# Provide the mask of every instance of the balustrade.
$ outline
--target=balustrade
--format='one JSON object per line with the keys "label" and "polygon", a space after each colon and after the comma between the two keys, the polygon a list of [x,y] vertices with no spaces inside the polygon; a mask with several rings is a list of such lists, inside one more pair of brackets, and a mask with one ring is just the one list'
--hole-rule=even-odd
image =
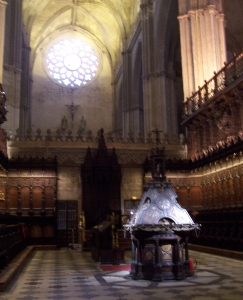
{"label": "balustrade", "polygon": [[[97,143],[99,137],[99,133],[95,137],[92,131],[88,129],[85,133],[78,130],[76,133],[71,130],[68,130],[64,132],[57,130],[56,132],[52,132],[50,128],[46,130],[46,134],[41,132],[43,131],[38,128],[35,132],[29,129],[26,132],[24,139],[20,137],[17,130],[15,135],[8,136],[8,141],[30,141],[37,142],[35,141],[62,142],[84,142],[82,143],[90,142]],[[170,139],[167,133],[162,134],[160,136],[153,138],[152,136],[152,132],[149,132],[146,138],[140,131],[136,137],[133,132],[130,131],[126,137],[123,136],[122,132],[113,132],[109,131],[111,132],[107,132],[105,139],[107,143],[120,143],[143,144],[161,144],[182,145],[185,143],[184,138],[175,133]]]}
{"label": "balustrade", "polygon": [[184,103],[183,115],[184,121],[197,111],[204,105],[210,102],[211,99],[220,92],[227,88],[230,84],[234,83],[237,79],[243,75],[243,51],[239,55],[235,55],[233,59],[222,68],[219,72],[215,73],[211,79],[207,81],[205,79],[205,84],[201,87],[196,92],[192,92],[192,96],[187,98],[187,99]]}

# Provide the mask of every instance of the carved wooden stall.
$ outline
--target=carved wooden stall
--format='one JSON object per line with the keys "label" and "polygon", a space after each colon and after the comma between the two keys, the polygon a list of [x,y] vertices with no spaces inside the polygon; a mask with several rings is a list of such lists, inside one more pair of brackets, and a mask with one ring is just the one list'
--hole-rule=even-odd
{"label": "carved wooden stall", "polygon": [[55,159],[21,159],[9,160],[6,158],[2,158],[4,169],[0,176],[0,211],[2,215],[10,215],[18,216],[18,222],[25,224],[25,233],[28,240],[29,244],[56,244],[56,166],[57,164]]}
{"label": "carved wooden stall", "polygon": [[121,202],[120,195],[121,171],[114,148],[110,153],[106,146],[103,133],[103,129],[101,129],[99,134],[98,149],[93,151],[89,147],[84,162],[81,167],[82,189],[82,208],[86,217],[86,228],[89,229],[108,219],[106,218],[114,212],[117,215],[121,216]]}
{"label": "carved wooden stall", "polygon": [[[229,62],[214,76],[188,98],[184,104],[184,119],[183,123],[187,128],[188,160],[180,168],[188,171],[187,176],[173,179],[173,184],[179,189],[178,198],[183,201],[190,210],[194,211],[196,221],[202,223],[202,229],[198,240],[195,236],[193,242],[201,245],[242,251],[243,240],[242,227],[242,222],[240,217],[243,213],[243,176],[242,172],[243,160],[242,156],[243,142],[243,53],[239,53]],[[188,164],[187,168],[183,167]],[[188,175],[190,171],[190,179]]]}

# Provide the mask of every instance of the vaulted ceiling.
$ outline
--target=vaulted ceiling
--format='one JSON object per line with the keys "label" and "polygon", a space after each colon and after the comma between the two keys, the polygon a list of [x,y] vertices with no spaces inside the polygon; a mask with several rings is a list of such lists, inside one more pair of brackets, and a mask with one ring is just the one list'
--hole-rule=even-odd
{"label": "vaulted ceiling", "polygon": [[63,30],[77,31],[91,38],[93,37],[99,43],[101,48],[108,52],[113,66],[114,66],[118,59],[122,50],[121,46],[129,34],[138,14],[140,0],[52,0],[23,0],[23,19],[28,43],[32,50],[32,55],[36,51],[44,38],[52,39],[54,34],[60,34]]}

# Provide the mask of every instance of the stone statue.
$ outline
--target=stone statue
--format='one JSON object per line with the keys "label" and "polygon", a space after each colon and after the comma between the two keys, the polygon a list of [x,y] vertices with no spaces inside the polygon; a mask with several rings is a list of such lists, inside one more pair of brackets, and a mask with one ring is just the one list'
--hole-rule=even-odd
{"label": "stone statue", "polygon": [[80,130],[83,131],[85,130],[86,125],[86,121],[82,115],[82,117],[80,121]]}
{"label": "stone statue", "polygon": [[64,132],[67,128],[67,120],[65,116],[62,118],[61,127],[61,128]]}
{"label": "stone statue", "polygon": [[179,142],[180,144],[184,144],[185,142],[185,137],[183,133],[180,133],[179,136]]}

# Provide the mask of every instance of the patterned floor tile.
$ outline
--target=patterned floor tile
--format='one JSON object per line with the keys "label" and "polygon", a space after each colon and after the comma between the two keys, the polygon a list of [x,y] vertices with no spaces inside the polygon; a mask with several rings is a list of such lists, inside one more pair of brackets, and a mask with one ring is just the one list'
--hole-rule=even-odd
{"label": "patterned floor tile", "polygon": [[[152,282],[144,280],[132,280],[128,271],[108,272],[103,272],[97,263],[92,260],[90,253],[86,252],[80,253],[70,249],[63,249],[55,251],[35,251],[33,255],[24,268],[14,279],[10,286],[7,287],[6,291],[0,294],[0,300],[37,300],[42,299],[73,300],[77,299],[108,300],[135,300],[139,294],[140,300],[153,300],[162,299],[161,295],[166,299],[172,300],[176,299],[185,300],[213,300],[217,299],[226,300],[238,300],[242,299],[242,292],[243,280],[242,276],[243,262],[232,259],[225,258],[192,251],[190,253],[191,257],[196,258],[197,263],[194,276],[185,279],[180,281],[168,280],[161,282]],[[130,257],[128,252],[127,256],[129,261]]]}

